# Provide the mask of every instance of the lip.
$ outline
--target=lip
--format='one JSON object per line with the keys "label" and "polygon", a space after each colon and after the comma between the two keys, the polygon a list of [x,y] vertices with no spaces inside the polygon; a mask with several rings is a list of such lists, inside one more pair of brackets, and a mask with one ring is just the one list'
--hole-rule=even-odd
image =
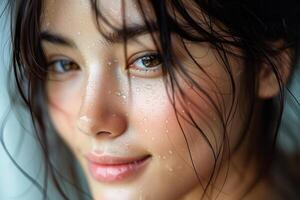
{"label": "lip", "polygon": [[90,153],[86,155],[88,162],[88,167],[92,177],[101,182],[114,182],[123,180],[127,178],[132,177],[136,175],[145,168],[147,164],[151,157],[150,155],[147,155],[135,157],[120,157],[105,155],[98,155],[94,153]]}

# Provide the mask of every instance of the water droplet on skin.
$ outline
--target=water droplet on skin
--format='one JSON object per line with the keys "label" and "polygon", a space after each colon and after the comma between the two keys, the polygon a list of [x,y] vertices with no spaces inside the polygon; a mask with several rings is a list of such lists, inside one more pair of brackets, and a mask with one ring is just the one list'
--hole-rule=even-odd
{"label": "water droplet on skin", "polygon": [[146,87],[146,89],[152,89],[152,85],[151,84],[147,84]]}
{"label": "water droplet on skin", "polygon": [[168,120],[165,120],[165,123],[168,124]]}
{"label": "water droplet on skin", "polygon": [[153,141],[156,139],[153,137],[150,139]]}
{"label": "water droplet on skin", "polygon": [[166,160],[166,156],[163,156],[162,159],[165,160]]}
{"label": "water droplet on skin", "polygon": [[172,155],[173,153],[173,151],[171,150],[169,150],[169,154]]}
{"label": "water droplet on skin", "polygon": [[81,118],[80,116],[80,120],[87,122],[91,122],[92,120],[86,116],[82,116]]}
{"label": "water droplet on skin", "polygon": [[147,119],[147,117],[145,117],[144,116],[143,121],[146,121]]}
{"label": "water droplet on skin", "polygon": [[123,100],[124,99],[127,99],[126,95],[122,95]]}
{"label": "water droplet on skin", "polygon": [[158,159],[161,159],[161,156],[159,154]]}
{"label": "water droplet on skin", "polygon": [[127,97],[124,93],[120,92],[115,92],[115,96],[116,95],[123,98],[123,99],[127,99]]}
{"label": "water droplet on skin", "polygon": [[77,32],[77,35],[81,35],[81,32]]}
{"label": "water droplet on skin", "polygon": [[145,133],[149,132],[148,131],[148,129],[145,129]]}
{"label": "water droplet on skin", "polygon": [[107,63],[109,67],[110,66],[112,65],[112,62],[109,62]]}
{"label": "water droplet on skin", "polygon": [[169,167],[167,167],[169,172],[173,172],[173,168],[172,168],[168,166]]}
{"label": "water droplet on skin", "polygon": [[166,133],[170,132],[168,131],[170,130],[166,129]]}

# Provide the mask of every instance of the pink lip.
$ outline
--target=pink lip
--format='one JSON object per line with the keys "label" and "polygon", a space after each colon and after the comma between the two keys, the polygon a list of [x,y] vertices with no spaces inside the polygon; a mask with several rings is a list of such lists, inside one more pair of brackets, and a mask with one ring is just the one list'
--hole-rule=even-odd
{"label": "pink lip", "polygon": [[122,180],[126,178],[126,177],[133,176],[145,166],[150,157],[150,155],[142,156],[143,157],[127,158],[122,157],[102,156],[104,155],[99,156],[92,153],[88,153],[86,157],[87,158],[89,162],[88,164],[89,170],[92,176],[93,177],[97,180],[103,182],[113,182]]}

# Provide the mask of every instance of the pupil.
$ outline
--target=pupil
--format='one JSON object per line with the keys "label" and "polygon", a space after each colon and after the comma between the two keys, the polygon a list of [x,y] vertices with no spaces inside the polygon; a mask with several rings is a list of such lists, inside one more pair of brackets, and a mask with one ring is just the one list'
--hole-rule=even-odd
{"label": "pupil", "polygon": [[64,61],[61,63],[61,67],[65,70],[70,70],[71,68],[71,63],[68,61]]}
{"label": "pupil", "polygon": [[160,59],[158,59],[158,56],[154,55],[151,55],[144,57],[142,61],[145,66],[148,67],[156,66],[156,65],[160,64]]}

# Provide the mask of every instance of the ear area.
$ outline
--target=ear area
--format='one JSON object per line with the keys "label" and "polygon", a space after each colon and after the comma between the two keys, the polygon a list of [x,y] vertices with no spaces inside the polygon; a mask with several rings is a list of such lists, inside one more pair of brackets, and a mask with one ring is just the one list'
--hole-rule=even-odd
{"label": "ear area", "polygon": [[[284,49],[274,57],[270,58],[272,60],[268,61],[268,60],[263,63],[259,73],[258,76],[258,98],[264,99],[268,99],[272,98],[277,95],[280,91],[280,82],[284,85],[287,83],[292,69],[292,56],[291,49]],[[272,62],[274,66],[273,68],[272,64],[269,62]]]}

